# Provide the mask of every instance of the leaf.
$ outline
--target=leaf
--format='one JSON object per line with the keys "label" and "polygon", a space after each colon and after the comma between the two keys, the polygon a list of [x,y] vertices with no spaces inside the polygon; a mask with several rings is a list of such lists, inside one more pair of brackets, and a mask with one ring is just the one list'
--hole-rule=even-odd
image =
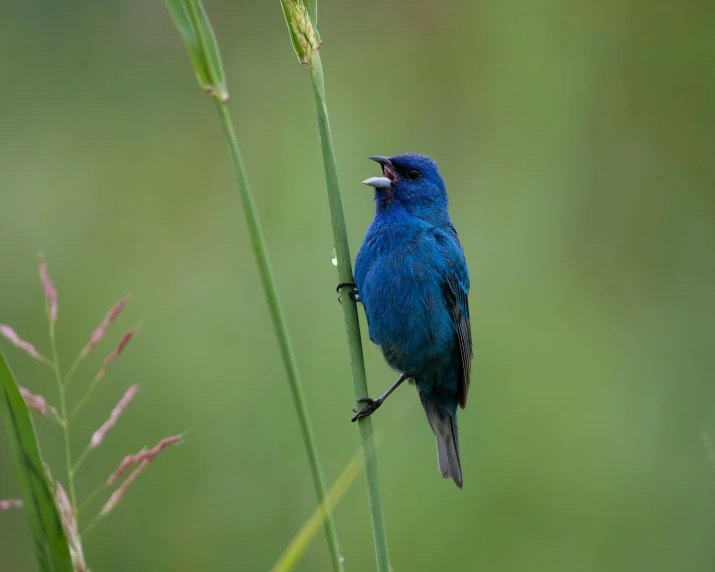
{"label": "leaf", "polygon": [[0,408],[12,450],[24,504],[35,546],[35,551],[39,569],[43,572],[73,572],[73,567],[66,537],[43,466],[33,425],[28,410],[3,356],[0,351]]}
{"label": "leaf", "polygon": [[183,41],[200,85],[205,90],[222,102],[227,101],[229,96],[217,42],[209,20],[201,0],[165,0],[166,7]]}
{"label": "leaf", "polygon": [[271,570],[271,572],[289,572],[293,570],[313,540],[322,524],[328,516],[329,512],[335,508],[349,489],[362,468],[363,462],[362,452],[358,450],[333,485],[324,501],[318,506],[310,517],[304,524]]}
{"label": "leaf", "polygon": [[203,90],[210,82],[206,69],[204,65],[197,38],[191,23],[185,2],[182,0],[165,0],[165,4],[170,15],[184,43],[198,80]]}
{"label": "leaf", "polygon": [[307,0],[306,4],[309,17],[315,28],[317,29],[317,0]]}

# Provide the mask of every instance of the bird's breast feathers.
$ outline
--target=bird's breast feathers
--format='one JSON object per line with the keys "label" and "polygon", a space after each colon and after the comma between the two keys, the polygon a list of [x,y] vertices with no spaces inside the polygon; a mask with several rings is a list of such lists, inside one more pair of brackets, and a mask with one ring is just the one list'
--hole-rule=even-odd
{"label": "bird's breast feathers", "polygon": [[373,342],[381,346],[389,363],[397,369],[407,372],[428,362],[448,360],[455,342],[450,313],[443,293],[442,282],[448,263],[433,232],[426,231],[409,233],[398,238],[394,235],[400,230],[393,228],[388,232],[369,237],[364,247],[370,252],[361,251],[356,262],[356,281],[369,323],[370,336]]}

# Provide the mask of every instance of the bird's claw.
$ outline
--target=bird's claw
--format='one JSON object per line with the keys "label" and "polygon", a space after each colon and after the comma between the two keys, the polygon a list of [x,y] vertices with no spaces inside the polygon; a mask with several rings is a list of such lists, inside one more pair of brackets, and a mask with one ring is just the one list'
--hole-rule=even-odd
{"label": "bird's claw", "polygon": [[350,421],[355,422],[360,419],[368,416],[375,412],[379,408],[382,403],[381,399],[376,400],[367,397],[355,400],[359,403],[366,403],[365,407],[364,407],[358,412],[354,408],[353,411],[357,413]]}
{"label": "bird's claw", "polygon": [[[357,289],[353,289],[348,291],[348,295],[352,301],[356,303],[360,302],[359,293]],[[337,285],[336,290],[339,294],[342,287],[347,286],[357,286],[352,282],[342,282]],[[338,302],[342,305],[342,298],[340,295],[338,298]]]}
{"label": "bird's claw", "polygon": [[350,286],[354,287],[357,285],[353,282],[339,282],[336,288],[336,292],[339,293],[342,288],[346,286]]}

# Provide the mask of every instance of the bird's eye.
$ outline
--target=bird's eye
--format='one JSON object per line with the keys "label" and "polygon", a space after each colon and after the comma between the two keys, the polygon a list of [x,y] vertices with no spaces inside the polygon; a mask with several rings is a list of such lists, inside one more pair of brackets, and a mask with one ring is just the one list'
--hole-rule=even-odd
{"label": "bird's eye", "polygon": [[416,179],[420,177],[420,173],[419,171],[415,169],[412,169],[408,171],[408,177],[411,179]]}

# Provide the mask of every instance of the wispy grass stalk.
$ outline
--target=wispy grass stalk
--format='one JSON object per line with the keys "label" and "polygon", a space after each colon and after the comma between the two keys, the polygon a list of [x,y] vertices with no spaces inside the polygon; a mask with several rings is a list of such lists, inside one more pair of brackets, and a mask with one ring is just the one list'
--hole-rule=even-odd
{"label": "wispy grass stalk", "polygon": [[[320,140],[338,270],[338,278],[341,283],[353,281],[353,274],[335,155],[329,122],[322,65],[319,50],[321,43],[315,24],[317,20],[316,0],[305,3],[301,0],[281,0],[292,43],[300,61],[308,66],[315,101]],[[387,538],[380,491],[378,467],[371,418],[367,416],[358,421],[361,438],[369,504],[378,572],[388,572],[390,568]],[[357,399],[368,396],[367,384],[356,303],[347,296],[343,296],[343,310],[355,397]]]}
{"label": "wispy grass stalk", "polygon": [[[15,455],[19,479],[33,534],[38,562],[41,570],[87,572],[78,525],[79,512],[75,487],[75,477],[87,455],[101,444],[109,431],[113,428],[138,391],[138,385],[132,385],[125,393],[110,414],[109,419],[93,433],[88,444],[74,464],[70,446],[70,423],[72,414],[68,414],[67,383],[82,361],[104,336],[108,327],[118,316],[126,305],[127,298],[120,300],[106,315],[63,379],[57,348],[56,325],[58,314],[58,294],[50,279],[45,262],[41,257],[40,275],[44,290],[52,359],[43,357],[31,343],[21,339],[10,326],[0,323],[0,334],[32,358],[47,364],[54,370],[60,401],[60,411],[48,404],[44,397],[17,385],[0,351],[0,400]],[[124,458],[120,466],[100,488],[90,495],[80,508],[85,508],[97,495],[118,484],[116,490],[86,530],[90,530],[122,500],[128,488],[141,472],[155,457],[169,446],[181,442],[182,435],[163,438],[155,447]],[[59,480],[53,478],[47,465],[42,462],[29,409],[54,421],[62,428],[69,496]],[[86,403],[97,383],[103,378],[110,363],[118,359],[135,333],[134,328],[123,336],[118,345],[105,359],[103,365],[79,403]],[[116,483],[125,469],[138,463],[142,463],[120,484]],[[0,508],[10,504],[0,502]]]}
{"label": "wispy grass stalk", "polygon": [[[324,166],[333,230],[336,254],[338,261],[338,274],[340,282],[353,282],[353,274],[350,253],[338,179],[336,161],[328,119],[324,88],[322,66],[319,54],[316,50],[310,66],[311,80],[314,92]],[[358,421],[363,453],[369,505],[377,563],[379,572],[390,570],[387,537],[380,491],[378,466],[371,419],[368,415]],[[343,296],[343,313],[346,331],[355,399],[367,397],[368,391],[357,309],[356,303],[347,296]]]}
{"label": "wispy grass stalk", "polygon": [[49,277],[44,259],[42,256],[39,271],[45,295],[45,305],[49,326],[49,337],[50,341],[53,367],[59,394],[61,423],[64,445],[66,470],[70,492],[70,500],[72,509],[76,514],[77,508],[77,503],[74,479],[69,426],[68,420],[66,392],[62,377],[57,348],[55,330],[58,311],[57,292]]}
{"label": "wispy grass stalk", "polygon": [[[208,19],[200,0],[164,0],[169,12],[183,39],[201,87],[214,98],[218,115],[228,147],[238,186],[247,226],[271,318],[277,337],[282,360],[285,368],[316,494],[320,505],[326,507],[326,488],[300,377],[288,330],[279,299],[276,283],[272,271],[258,214],[248,180],[227,103],[229,97],[217,44]],[[334,571],[342,571],[343,567],[336,528],[332,515],[329,510],[323,525]]]}
{"label": "wispy grass stalk", "polygon": [[300,559],[306,551],[309,545],[327,516],[330,510],[336,506],[347,492],[360,471],[363,461],[361,453],[357,451],[331,488],[324,502],[317,507],[311,516],[304,524],[271,570],[271,572],[289,572],[294,569]]}

